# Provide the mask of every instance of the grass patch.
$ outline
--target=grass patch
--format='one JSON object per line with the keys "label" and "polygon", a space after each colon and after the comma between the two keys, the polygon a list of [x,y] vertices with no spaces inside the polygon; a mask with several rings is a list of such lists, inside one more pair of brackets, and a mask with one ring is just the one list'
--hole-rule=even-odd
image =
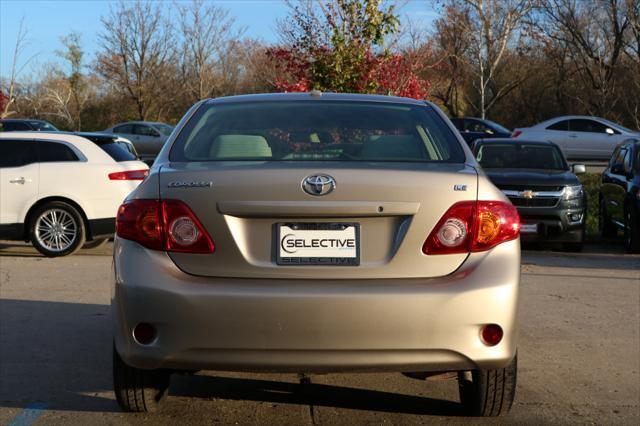
{"label": "grass patch", "polygon": [[600,231],[598,230],[599,208],[599,193],[601,185],[601,174],[597,173],[586,173],[578,176],[583,186],[587,196],[587,221],[586,226],[587,234],[596,234]]}

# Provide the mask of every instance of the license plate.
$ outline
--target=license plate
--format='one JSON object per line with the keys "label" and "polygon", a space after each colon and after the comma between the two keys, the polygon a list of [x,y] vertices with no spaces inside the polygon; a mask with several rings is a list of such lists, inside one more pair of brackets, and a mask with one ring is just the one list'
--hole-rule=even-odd
{"label": "license plate", "polygon": [[333,265],[356,266],[360,264],[360,226],[356,223],[288,223],[286,224],[277,224],[277,264],[282,265]]}
{"label": "license plate", "polygon": [[523,224],[522,223],[520,232],[523,234],[528,234],[537,233],[538,231],[538,225],[536,224]]}

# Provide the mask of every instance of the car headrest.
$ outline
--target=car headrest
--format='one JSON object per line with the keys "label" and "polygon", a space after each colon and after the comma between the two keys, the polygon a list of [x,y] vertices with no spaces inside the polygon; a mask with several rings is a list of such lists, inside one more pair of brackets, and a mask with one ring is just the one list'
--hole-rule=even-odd
{"label": "car headrest", "polygon": [[212,159],[221,158],[263,158],[272,156],[272,151],[266,140],[263,136],[257,135],[230,134],[216,137],[210,149],[210,156]]}

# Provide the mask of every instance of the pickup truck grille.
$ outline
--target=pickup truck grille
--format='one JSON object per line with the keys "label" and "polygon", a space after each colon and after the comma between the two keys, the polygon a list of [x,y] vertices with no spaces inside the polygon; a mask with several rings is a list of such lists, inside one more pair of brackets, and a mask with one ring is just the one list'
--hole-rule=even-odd
{"label": "pickup truck grille", "polygon": [[564,186],[541,186],[507,185],[502,185],[498,188],[508,197],[514,206],[521,207],[551,208],[557,205],[564,192]]}
{"label": "pickup truck grille", "polygon": [[519,207],[555,207],[558,202],[558,198],[535,198],[531,199],[515,197],[508,197],[514,206]]}

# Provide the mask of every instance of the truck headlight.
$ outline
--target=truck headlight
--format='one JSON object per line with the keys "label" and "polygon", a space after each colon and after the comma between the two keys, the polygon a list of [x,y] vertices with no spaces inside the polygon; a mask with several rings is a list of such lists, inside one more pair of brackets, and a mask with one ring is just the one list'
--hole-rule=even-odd
{"label": "truck headlight", "polygon": [[582,198],[584,194],[583,186],[581,185],[573,185],[569,186],[564,187],[564,193],[562,199],[567,200],[578,198]]}

